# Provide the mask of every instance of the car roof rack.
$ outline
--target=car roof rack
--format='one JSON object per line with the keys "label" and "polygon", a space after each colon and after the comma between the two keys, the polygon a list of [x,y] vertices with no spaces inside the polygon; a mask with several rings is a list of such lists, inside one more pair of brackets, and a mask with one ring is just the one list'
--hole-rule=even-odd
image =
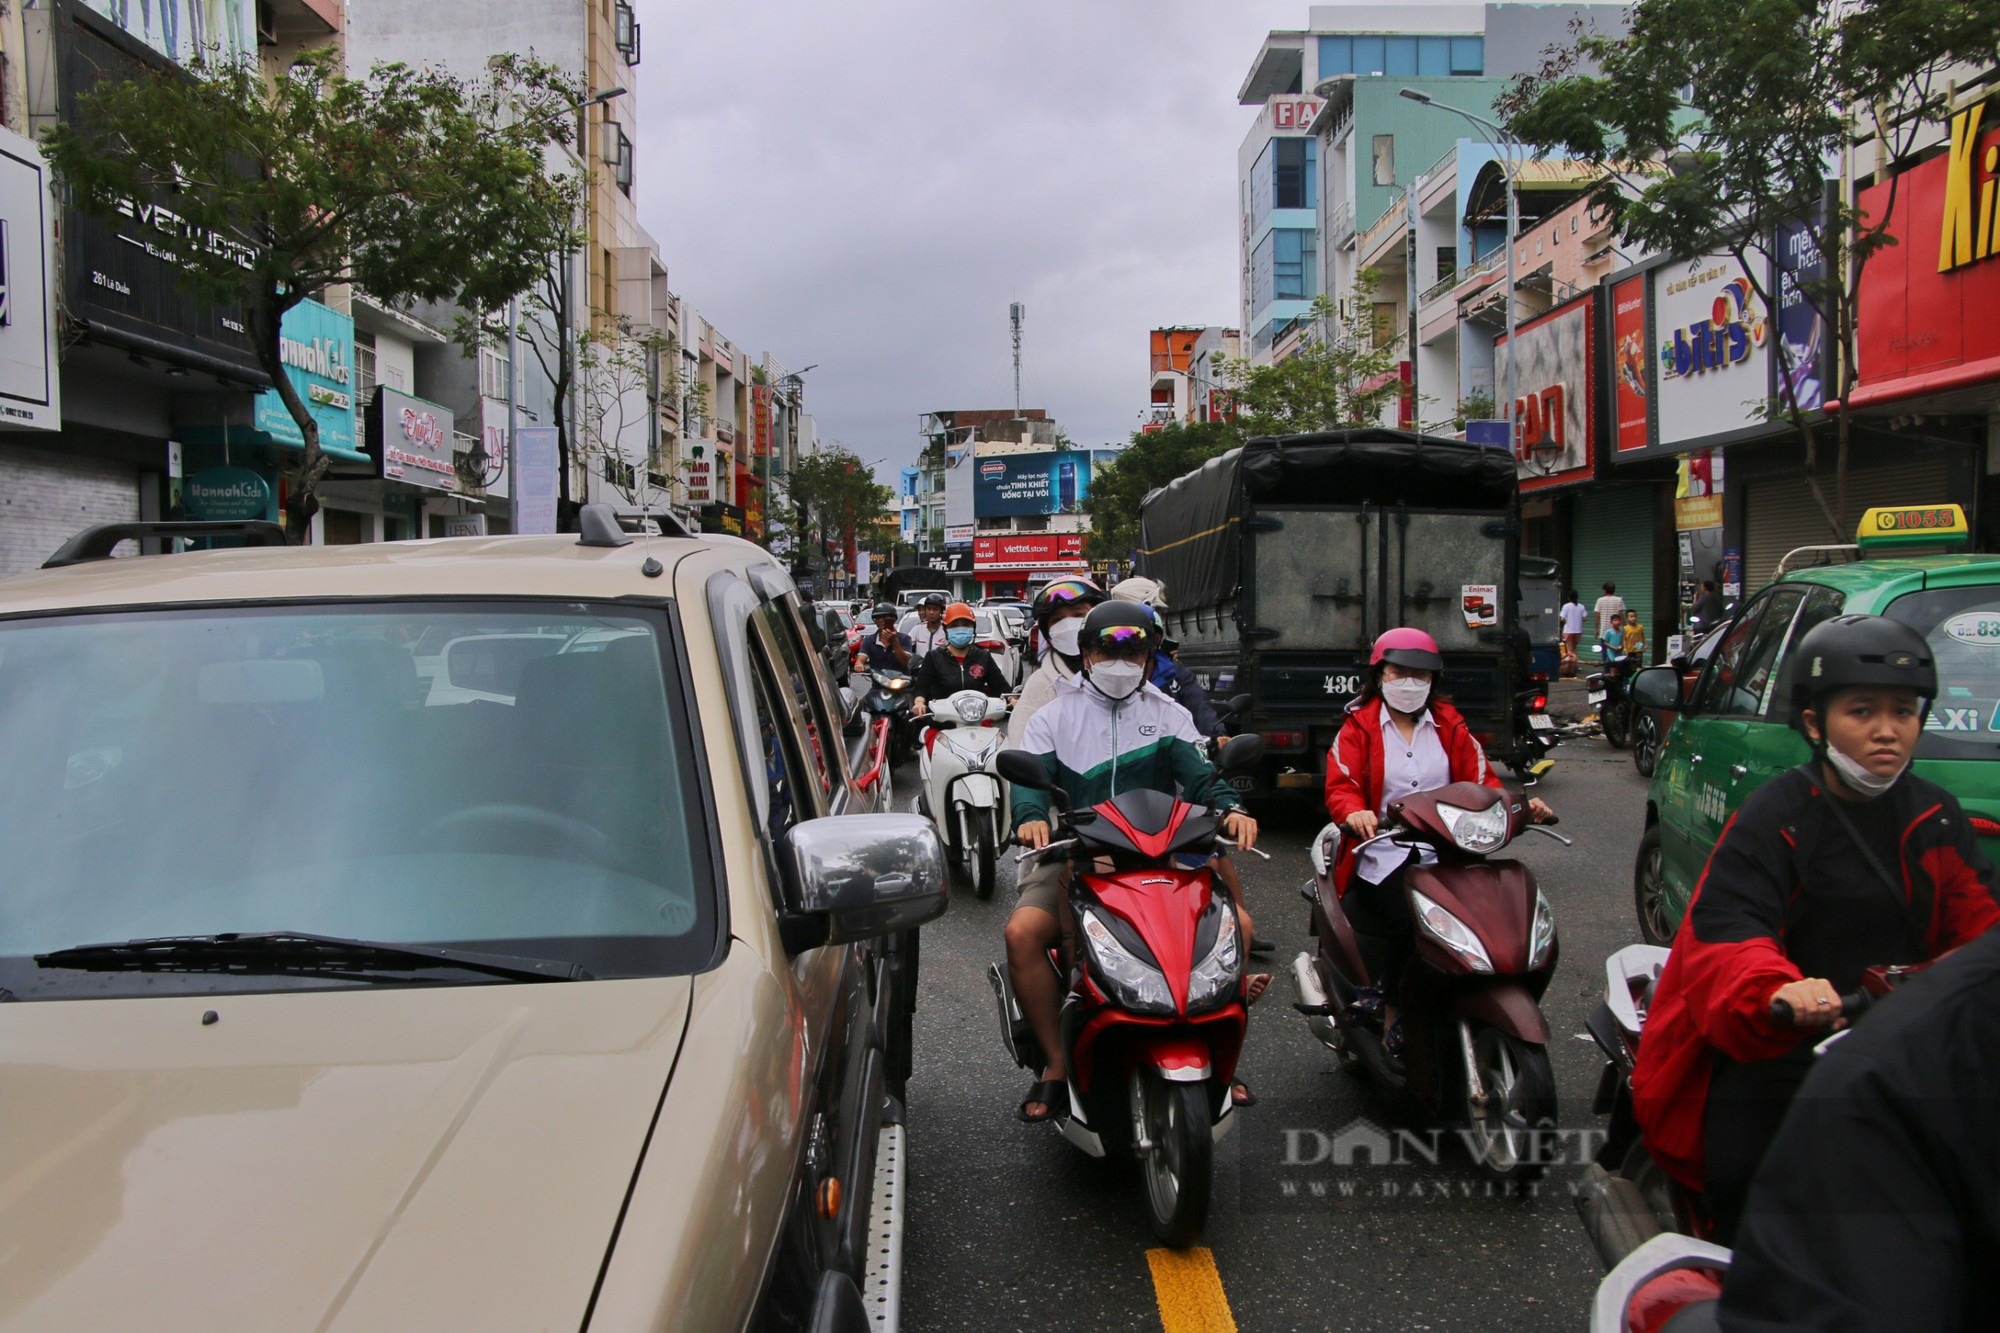
{"label": "car roof rack", "polygon": [[[577,545],[598,548],[614,548],[630,544],[632,536],[612,505],[599,502],[582,505],[578,514],[579,538]],[[648,517],[658,525],[660,536],[689,537],[696,535],[670,512],[633,517],[633,523],[641,523]]]}
{"label": "car roof rack", "polygon": [[235,521],[172,521],[126,522],[98,525],[82,530],[67,541],[41,567],[46,570],[109,559],[113,550],[123,541],[176,538],[241,537],[248,546],[287,546],[284,529],[276,523],[264,520]]}

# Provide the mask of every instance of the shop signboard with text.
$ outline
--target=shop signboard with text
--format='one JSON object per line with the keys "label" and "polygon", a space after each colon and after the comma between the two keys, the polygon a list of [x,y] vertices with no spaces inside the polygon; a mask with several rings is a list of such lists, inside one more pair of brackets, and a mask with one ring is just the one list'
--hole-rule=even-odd
{"label": "shop signboard with text", "polygon": [[1951,118],[1948,150],[1859,193],[1859,208],[1872,220],[1887,208],[1889,233],[1899,241],[1870,255],[1859,278],[1857,383],[1848,400],[1853,407],[2000,382],[2000,236],[2000,117],[1981,103]]}
{"label": "shop signboard with text", "polygon": [[[280,354],[288,379],[316,422],[322,449],[338,453],[355,453],[353,382],[353,320],[313,300],[305,300],[288,312],[281,323]],[[305,437],[276,389],[259,392],[254,405],[254,425],[279,445],[302,449]]]}
{"label": "shop signboard with text", "polygon": [[1610,286],[1610,376],[1612,384],[1613,437],[1618,455],[1646,450],[1651,438],[1650,410],[1653,394],[1655,357],[1650,352],[1648,277],[1641,273]]}
{"label": "shop signboard with text", "polygon": [[1001,534],[976,536],[973,545],[973,564],[978,571],[1023,570],[1082,567],[1085,536],[1080,533],[1065,534]]}
{"label": "shop signboard with text", "polygon": [[0,429],[60,430],[61,424],[56,326],[53,300],[54,210],[47,171],[40,150],[30,139],[0,128]]}
{"label": "shop signboard with text", "polygon": [[972,461],[975,481],[975,513],[978,518],[1037,516],[1080,513],[1090,484],[1091,454],[1082,450],[982,453]]}
{"label": "shop signboard with text", "polygon": [[754,384],[751,388],[753,457],[763,458],[771,456],[772,434],[772,388],[766,384]]}
{"label": "shop signboard with text", "polygon": [[1763,425],[1770,388],[1770,349],[1772,334],[1768,313],[1741,261],[1726,253],[1661,266],[1653,271],[1656,414],[1656,443],[1670,448]]}
{"label": "shop signboard with text", "polygon": [[1514,397],[1516,467],[1520,488],[1526,491],[1591,480],[1597,459],[1594,358],[1594,295],[1588,294],[1519,326],[1512,340],[1502,338],[1496,351],[1511,371]]}
{"label": "shop signboard with text", "polygon": [[456,493],[461,490],[455,462],[454,414],[445,407],[381,386],[367,414],[367,451],[376,461],[378,476],[428,490]]}

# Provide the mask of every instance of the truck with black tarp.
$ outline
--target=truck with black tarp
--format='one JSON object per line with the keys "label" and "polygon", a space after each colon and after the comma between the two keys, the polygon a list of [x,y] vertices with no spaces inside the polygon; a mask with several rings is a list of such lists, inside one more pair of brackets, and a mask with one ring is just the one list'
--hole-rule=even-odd
{"label": "truck with black tarp", "polygon": [[1262,770],[1236,782],[1252,791],[1315,794],[1323,785],[1327,753],[1349,704],[1363,687],[1372,640],[1396,625],[1420,627],[1438,640],[1445,663],[1443,688],[1495,761],[1515,762],[1517,694],[1525,685],[1525,647],[1516,622],[1518,505],[1515,462],[1505,450],[1377,427],[1252,440],[1149,494],[1142,507],[1138,570],[1166,585],[1168,634],[1179,642],[1180,659],[1217,698],[1249,694],[1255,703],[1239,726],[1263,734],[1269,751]]}

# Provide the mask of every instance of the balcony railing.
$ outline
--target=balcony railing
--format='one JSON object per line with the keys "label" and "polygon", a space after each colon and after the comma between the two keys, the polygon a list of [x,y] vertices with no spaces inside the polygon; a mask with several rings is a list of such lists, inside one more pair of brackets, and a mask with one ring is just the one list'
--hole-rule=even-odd
{"label": "balcony railing", "polygon": [[1422,179],[1434,176],[1443,168],[1455,160],[1457,148],[1455,144],[1443,153],[1439,159],[1421,173],[1417,179]]}
{"label": "balcony railing", "polygon": [[1336,247],[1354,235],[1354,213],[1353,204],[1351,200],[1340,205],[1329,217],[1328,226],[1329,243]]}
{"label": "balcony railing", "polygon": [[1377,242],[1395,231],[1407,230],[1408,224],[1406,190],[1398,189],[1383,212],[1360,233],[1356,246],[1357,254],[1365,253],[1371,250]]}

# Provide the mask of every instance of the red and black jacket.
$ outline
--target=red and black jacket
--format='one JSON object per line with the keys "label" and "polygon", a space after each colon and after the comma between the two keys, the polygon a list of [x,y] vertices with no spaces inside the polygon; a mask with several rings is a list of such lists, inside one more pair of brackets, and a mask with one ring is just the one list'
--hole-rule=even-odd
{"label": "red and black jacket", "polygon": [[[1925,961],[1977,937],[2000,917],[1992,889],[1993,873],[1958,802],[1941,787],[1909,773],[1879,799],[1835,806],[1814,771],[1802,766],[1761,785],[1729,821],[1703,870],[1650,1004],[1633,1079],[1635,1111],[1651,1154],[1672,1176],[1697,1189],[1704,1183],[1703,1121],[1710,1082],[1721,1061],[1753,1062],[1785,1058],[1799,1046],[1802,1034],[1767,1017],[1768,1002],[1779,987],[1811,975],[1851,991],[1867,966]],[[1856,845],[1857,835],[1871,851],[1874,864]]]}
{"label": "red and black jacket", "polygon": [[[1383,701],[1378,697],[1352,707],[1330,750],[1326,775],[1325,802],[1331,818],[1340,824],[1358,810],[1379,811],[1385,782],[1382,722]],[[1434,700],[1427,707],[1449,762],[1451,782],[1474,782],[1500,789],[1502,783],[1461,715],[1449,704]],[[1344,898],[1354,870],[1353,839],[1344,839],[1334,867],[1336,893]]]}

